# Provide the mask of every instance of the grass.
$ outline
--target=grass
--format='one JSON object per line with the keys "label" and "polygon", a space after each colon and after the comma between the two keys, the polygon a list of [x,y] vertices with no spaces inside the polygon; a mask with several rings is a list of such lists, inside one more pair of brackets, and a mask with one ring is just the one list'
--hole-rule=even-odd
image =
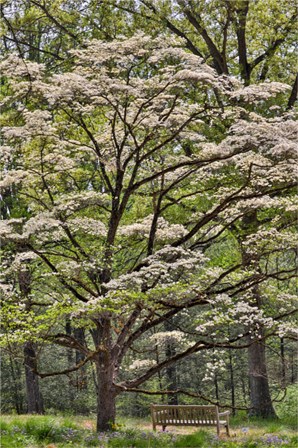
{"label": "grass", "polygon": [[128,419],[120,419],[120,426],[113,432],[96,434],[94,418],[53,416],[16,416],[8,415],[2,417],[0,422],[1,434],[1,448],[86,448],[90,447],[105,448],[210,448],[271,448],[280,447],[297,448],[298,444],[297,429],[297,419],[277,420],[267,420],[249,419],[242,415],[231,420],[231,437],[227,438],[224,433],[218,438],[214,427],[202,430],[195,428],[168,427],[166,432],[152,432],[150,420]]}

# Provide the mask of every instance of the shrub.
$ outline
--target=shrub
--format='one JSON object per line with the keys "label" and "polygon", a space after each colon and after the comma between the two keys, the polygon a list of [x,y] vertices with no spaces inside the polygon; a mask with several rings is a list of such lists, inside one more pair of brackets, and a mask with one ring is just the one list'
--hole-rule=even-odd
{"label": "shrub", "polygon": [[285,399],[282,402],[276,403],[276,410],[278,414],[279,417],[287,419],[288,418],[295,418],[297,424],[297,415],[298,393],[298,384],[294,384],[287,387]]}

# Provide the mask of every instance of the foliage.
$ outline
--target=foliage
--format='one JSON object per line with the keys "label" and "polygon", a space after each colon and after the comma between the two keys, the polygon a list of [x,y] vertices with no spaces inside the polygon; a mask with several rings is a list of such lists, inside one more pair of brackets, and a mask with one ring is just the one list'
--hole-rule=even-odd
{"label": "foliage", "polygon": [[[284,156],[293,151],[293,121],[285,117],[278,120],[281,135],[274,135],[275,122],[249,114],[252,123],[240,120],[231,127],[231,134],[217,146],[199,143],[193,156],[188,159],[177,145],[174,164],[167,144],[179,145],[177,138],[191,124],[199,131],[201,121],[211,119],[207,110],[177,97],[174,92],[178,87],[182,93],[190,81],[215,87],[232,98],[244,97],[248,102],[276,95],[287,87],[276,83],[254,91],[254,87],[228,92],[223,82],[207,67],[196,68],[199,60],[177,48],[159,49],[161,42],[140,36],[117,44],[92,43],[88,50],[77,52],[79,60],[76,72],[54,77],[46,83],[42,81],[42,70],[33,64],[27,66],[36,81],[23,81],[17,95],[21,102],[30,85],[35,97],[47,103],[52,112],[39,110],[23,110],[24,125],[3,128],[7,141],[15,145],[11,157],[23,150],[24,166],[8,173],[3,180],[3,188],[22,183],[19,195],[26,197],[30,188],[34,191],[28,204],[31,213],[24,224],[17,217],[2,222],[3,237],[7,240],[28,248],[14,259],[12,269],[18,270],[25,259],[37,267],[42,260],[45,270],[37,269],[35,276],[43,276],[45,289],[56,291],[57,297],[50,293],[49,300],[55,305],[41,314],[34,315],[33,310],[22,310],[8,300],[12,293],[8,290],[3,322],[12,311],[18,319],[9,325],[17,339],[29,333],[46,332],[58,319],[69,315],[80,318],[96,312],[111,311],[134,302],[137,298],[154,303],[161,294],[181,296],[206,293],[198,288],[198,283],[205,285],[205,291],[217,277],[229,279],[234,285],[229,289],[235,289],[241,281],[248,283],[255,274],[230,267],[225,271],[220,268],[209,269],[208,258],[196,250],[174,248],[189,240],[196,246],[205,244],[200,231],[212,235],[215,217],[220,221],[213,239],[227,228],[226,219],[236,222],[246,207],[258,207],[260,215],[268,209],[291,213],[292,198],[268,198],[280,190],[291,190],[293,184],[287,182],[293,171],[290,158],[286,163]],[[200,217],[200,203],[195,215],[199,221],[190,229],[162,217],[162,210],[175,205],[165,200],[165,193],[175,189],[177,195],[186,179],[189,185],[199,180],[192,170],[193,166],[205,175],[205,182],[213,189],[217,187],[215,180],[221,170],[222,185],[207,204],[209,219]],[[256,233],[247,237],[243,243],[251,257],[267,256],[285,249],[292,250],[292,233],[269,228],[267,223]],[[235,311],[232,299],[225,295],[222,287],[217,297],[215,310],[222,308],[222,315],[213,316],[213,310],[207,311],[208,326],[238,317],[238,321],[256,311],[246,302]],[[155,194],[148,185],[152,181],[165,184],[159,196],[159,207],[152,216],[148,203],[144,218],[133,224],[135,213],[129,214],[127,208],[129,203],[136,207],[140,193]],[[140,267],[127,266],[132,272],[123,270],[123,259],[137,234],[142,236],[142,243],[148,239],[147,255],[142,250]],[[171,53],[176,62],[143,80],[138,77],[144,58],[151,61],[144,71],[152,70],[159,58],[165,64]],[[267,179],[260,182],[265,173],[255,162],[254,142],[247,152],[246,146],[252,138],[263,146],[263,154],[258,153],[259,163],[268,163],[271,168],[266,170]],[[26,76],[22,62],[13,59],[14,73],[10,72],[12,59],[2,65],[10,77]],[[249,177],[242,186],[233,172],[226,175],[222,171],[227,163]],[[71,139],[75,123],[84,132],[77,141]],[[111,70],[109,66],[114,48],[122,49]],[[137,62],[139,67],[126,86],[125,77]],[[169,107],[166,116],[158,109],[161,100]],[[97,241],[90,252],[90,237],[97,235]],[[107,66],[97,72],[94,67],[99,63]],[[234,196],[240,192],[240,199],[234,208]],[[280,148],[276,146],[281,138],[288,139]],[[96,205],[96,219],[88,216]],[[105,91],[96,91],[101,82],[105,84]],[[62,299],[58,299],[61,286],[65,289]],[[282,223],[282,215],[276,215],[274,221]],[[194,272],[194,263],[205,268]],[[104,112],[98,122],[99,104]],[[159,169],[159,157],[164,157],[163,167]],[[36,135],[36,126],[41,128],[43,135]],[[208,329],[201,325],[198,330],[203,334]],[[77,186],[66,184],[76,178]],[[221,119],[221,113],[217,112],[213,120]],[[61,252],[61,247],[71,244],[66,251]],[[103,294],[98,288],[103,286],[108,292]],[[44,249],[50,243],[55,251]],[[95,137],[92,132],[101,132],[101,137]],[[79,192],[82,187],[85,191],[85,199]],[[43,170],[49,170],[46,182]],[[186,288],[186,280],[191,285],[190,292]],[[263,141],[264,130],[269,141]],[[155,244],[156,255],[150,255]],[[212,173],[208,177],[205,164]],[[167,267],[171,257],[171,273]],[[183,265],[185,280],[180,274]],[[69,297],[71,291],[78,301]],[[115,139],[111,147],[108,138]],[[42,164],[40,168],[40,151],[42,151]],[[92,168],[98,162],[100,170]],[[10,267],[6,275],[14,274]],[[88,67],[93,54],[92,68]],[[67,182],[66,170],[71,174]],[[253,317],[245,325],[252,325]],[[90,121],[91,130],[84,120]],[[71,250],[75,250],[75,257],[71,256]],[[130,255],[135,258],[135,248]],[[143,48],[139,57],[138,47]],[[288,294],[286,303],[292,300]],[[114,250],[120,242],[119,251]],[[39,190],[45,181],[47,185]],[[118,227],[121,218],[124,223]],[[115,157],[114,150],[120,151]]]}
{"label": "foliage", "polygon": [[68,419],[58,419],[50,416],[44,417],[29,417],[28,419],[14,418],[10,419],[9,423],[3,422],[1,423],[2,427],[1,445],[4,447],[19,447],[30,446],[30,443],[39,445],[43,445],[46,443],[66,442],[69,440],[76,442],[82,441],[85,435],[84,431],[80,430],[77,425],[72,422]]}
{"label": "foliage", "polygon": [[[1,423],[2,439],[2,448],[16,448],[53,446],[57,448],[76,447],[85,448],[95,446],[101,446],[102,448],[117,447],[151,448],[155,447],[174,448],[198,447],[207,448],[211,447],[226,448],[252,448],[256,447],[267,448],[282,446],[291,448],[295,446],[296,437],[289,431],[285,432],[286,428],[281,422],[273,434],[270,428],[270,422],[262,421],[263,433],[254,432],[258,426],[258,420],[246,427],[242,427],[237,434],[228,439],[215,436],[213,431],[200,430],[188,435],[179,434],[169,431],[154,433],[148,430],[134,429],[130,427],[122,427],[112,432],[98,434],[91,430],[82,428],[83,422],[77,419],[69,419],[53,416],[20,418],[3,416]],[[134,425],[136,422],[130,420],[129,425]]]}
{"label": "foliage", "polygon": [[297,409],[298,395],[297,384],[293,384],[293,385],[288,386],[286,390],[286,395],[285,399],[281,402],[276,404],[276,407],[278,415],[283,416],[283,418],[288,418],[288,419],[292,418],[297,424]]}

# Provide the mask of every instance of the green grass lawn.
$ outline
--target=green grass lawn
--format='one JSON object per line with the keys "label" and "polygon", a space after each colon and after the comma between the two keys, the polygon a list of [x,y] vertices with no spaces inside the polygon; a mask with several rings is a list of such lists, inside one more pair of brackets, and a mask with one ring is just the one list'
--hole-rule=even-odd
{"label": "green grass lawn", "polygon": [[77,416],[73,417],[67,417],[50,415],[46,416],[22,416],[2,415],[1,420],[1,448],[85,448],[89,447],[108,448],[184,448],[192,447],[197,448],[201,447],[206,448],[232,448],[236,447],[247,448],[270,448],[281,447],[298,448],[298,442],[296,420],[258,420],[239,417],[231,420],[231,437],[227,438],[224,433],[218,439],[215,428],[200,430],[193,428],[169,427],[166,432],[157,431],[156,433],[152,433],[150,420],[128,419],[120,419],[119,424],[113,432],[96,434],[95,429],[95,419]]}

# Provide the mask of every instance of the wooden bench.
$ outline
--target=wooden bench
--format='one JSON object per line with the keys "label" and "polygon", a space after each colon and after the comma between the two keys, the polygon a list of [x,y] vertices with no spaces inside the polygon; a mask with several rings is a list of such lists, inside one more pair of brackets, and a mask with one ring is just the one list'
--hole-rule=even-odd
{"label": "wooden bench", "polygon": [[156,426],[161,425],[164,432],[166,427],[171,425],[176,426],[213,426],[217,428],[217,434],[219,435],[221,427],[225,427],[227,436],[230,436],[229,429],[229,411],[219,413],[218,407],[214,405],[157,405],[151,404],[151,411],[153,430],[156,431]]}

